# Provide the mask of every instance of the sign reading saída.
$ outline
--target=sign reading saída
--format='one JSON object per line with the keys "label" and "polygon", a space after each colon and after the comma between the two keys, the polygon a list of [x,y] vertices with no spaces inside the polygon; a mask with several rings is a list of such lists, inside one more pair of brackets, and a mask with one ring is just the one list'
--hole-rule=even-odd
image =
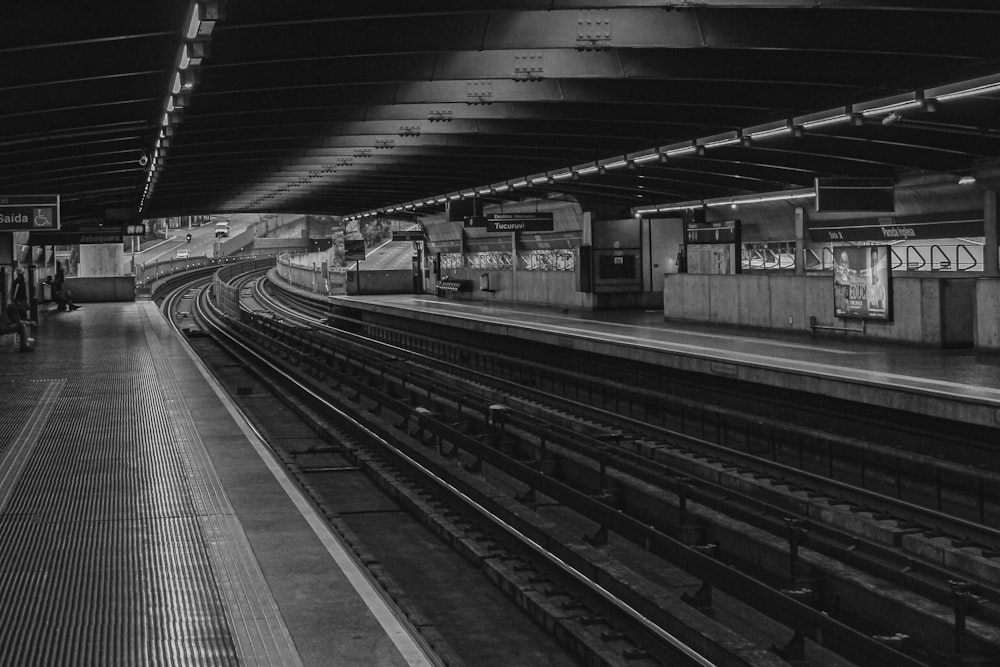
{"label": "sign reading sa\u00edda", "polygon": [[59,195],[14,195],[12,196],[0,196],[0,231],[47,230],[59,229]]}

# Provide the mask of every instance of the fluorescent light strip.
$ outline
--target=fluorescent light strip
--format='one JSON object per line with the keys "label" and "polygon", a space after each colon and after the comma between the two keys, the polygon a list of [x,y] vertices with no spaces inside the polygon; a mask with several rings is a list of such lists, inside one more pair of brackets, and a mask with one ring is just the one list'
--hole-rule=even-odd
{"label": "fluorescent light strip", "polygon": [[673,149],[666,151],[666,155],[670,157],[687,154],[694,153],[698,150],[695,146],[688,146],[680,148]]}
{"label": "fluorescent light strip", "polygon": [[533,185],[534,184],[545,182],[548,180],[548,177],[544,176],[541,177],[536,177],[531,179],[530,181]]}
{"label": "fluorescent light strip", "polygon": [[807,193],[799,193],[780,195],[768,195],[757,197],[748,197],[720,200],[706,201],[704,205],[707,207],[712,207],[760,203],[809,198],[815,197],[815,192],[809,192]]}
{"label": "fluorescent light strip", "polygon": [[599,168],[595,166],[588,166],[576,171],[580,175],[587,175],[599,171]]}
{"label": "fluorescent light strip", "polygon": [[633,161],[636,164],[641,164],[646,162],[655,161],[659,160],[659,155],[655,153],[651,153],[634,158]]}
{"label": "fluorescent light strip", "polygon": [[734,144],[739,143],[740,139],[738,138],[729,138],[711,142],[704,144],[704,148],[712,148]]}
{"label": "fluorescent light strip", "polygon": [[802,123],[801,126],[806,129],[810,129],[830,125],[837,124],[849,121],[852,118],[846,114],[838,114],[840,115],[825,118],[807,121]]}
{"label": "fluorescent light strip", "polygon": [[1000,91],[1000,82],[996,83],[988,84],[967,89],[944,94],[936,97],[937,101],[946,101],[984,94],[997,91]]}
{"label": "fluorescent light strip", "polygon": [[496,193],[497,192],[504,192],[511,188],[509,186],[505,184],[495,188]]}
{"label": "fluorescent light strip", "polygon": [[603,165],[607,169],[613,169],[622,167],[626,166],[627,162],[626,160],[619,160]]}
{"label": "fluorescent light strip", "polygon": [[571,178],[573,174],[570,172],[564,172],[562,173],[556,174],[551,177],[555,180],[563,180],[567,178]]}
{"label": "fluorescent light strip", "polygon": [[192,40],[197,37],[200,26],[200,5],[196,2],[192,2],[192,10],[186,34],[187,40]]}
{"label": "fluorescent light strip", "polygon": [[788,125],[752,133],[749,135],[751,139],[757,139],[780,135],[791,131],[791,129]]}
{"label": "fluorescent light strip", "polygon": [[920,106],[922,102],[914,100],[910,100],[908,101],[900,102],[884,105],[863,110],[861,113],[865,116],[887,113],[898,110]]}

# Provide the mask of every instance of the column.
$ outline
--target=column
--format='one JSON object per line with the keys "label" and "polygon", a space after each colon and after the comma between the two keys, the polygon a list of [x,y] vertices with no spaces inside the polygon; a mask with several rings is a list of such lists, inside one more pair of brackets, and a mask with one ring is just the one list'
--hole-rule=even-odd
{"label": "column", "polygon": [[794,275],[801,276],[806,274],[806,254],[805,256],[806,237],[804,219],[804,211],[803,207],[795,207],[794,212],[795,217],[794,224],[796,245]]}
{"label": "column", "polygon": [[989,189],[984,192],[984,227],[985,243],[983,251],[984,268],[983,277],[1000,277],[1000,249],[998,249],[1000,224],[1000,191]]}

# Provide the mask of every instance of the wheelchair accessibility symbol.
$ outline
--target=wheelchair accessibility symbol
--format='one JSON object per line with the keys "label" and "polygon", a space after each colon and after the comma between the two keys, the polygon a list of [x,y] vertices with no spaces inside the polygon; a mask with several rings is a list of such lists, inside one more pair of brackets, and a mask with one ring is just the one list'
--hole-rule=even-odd
{"label": "wheelchair accessibility symbol", "polygon": [[51,216],[51,209],[45,208],[38,208],[34,210],[33,223],[35,227],[52,227]]}

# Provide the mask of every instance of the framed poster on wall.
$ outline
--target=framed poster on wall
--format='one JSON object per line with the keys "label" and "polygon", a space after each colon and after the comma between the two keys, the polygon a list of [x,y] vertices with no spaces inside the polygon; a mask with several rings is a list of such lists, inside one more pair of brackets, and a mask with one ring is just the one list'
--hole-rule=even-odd
{"label": "framed poster on wall", "polygon": [[839,246],[834,248],[834,317],[843,318],[872,319],[888,321],[892,319],[891,267],[889,246]]}

